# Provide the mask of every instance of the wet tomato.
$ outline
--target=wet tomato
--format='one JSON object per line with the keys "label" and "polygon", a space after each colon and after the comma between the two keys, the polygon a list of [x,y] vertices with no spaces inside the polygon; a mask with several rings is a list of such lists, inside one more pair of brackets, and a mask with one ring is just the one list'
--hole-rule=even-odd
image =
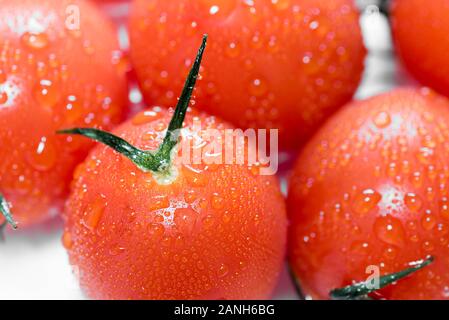
{"label": "wet tomato", "polygon": [[[240,299],[268,298],[275,285],[283,262],[286,239],[286,220],[285,205],[275,176],[260,176],[257,165],[237,164],[231,154],[231,161],[222,162],[224,154],[231,147],[222,136],[223,130],[233,128],[219,119],[202,113],[192,112],[187,115],[182,133],[182,141],[188,141],[187,148],[175,147],[186,144],[171,144],[163,137],[169,137],[176,122],[180,128],[191,94],[183,92],[175,112],[155,107],[142,112],[116,129],[113,136],[107,133],[89,129],[70,129],[63,132],[82,134],[103,142],[117,151],[105,146],[97,146],[76,171],[73,189],[66,208],[63,242],[69,253],[71,264],[78,268],[82,287],[90,297],[108,299]],[[217,129],[214,152],[207,151],[211,141],[205,138],[204,133],[212,129]],[[181,160],[180,155],[194,155],[196,149],[202,156],[194,162]],[[196,59],[194,70],[198,73],[200,57]],[[186,88],[193,88],[194,82],[186,84]]]}
{"label": "wet tomato", "polygon": [[449,50],[449,39],[447,36],[447,30],[449,30],[449,2],[446,0],[436,0],[425,3],[419,0],[393,0],[390,11],[394,42],[398,53],[405,66],[415,78],[425,85],[429,86],[443,94],[449,96],[449,60],[447,54]]}
{"label": "wet tomato", "polygon": [[195,49],[195,44],[203,33],[208,33],[211,39],[210,54],[205,58],[202,74],[196,93],[196,107],[219,116],[241,128],[276,128],[280,130],[280,143],[283,148],[293,148],[302,144],[324,119],[351,98],[358,85],[362,71],[365,52],[360,31],[358,11],[351,0],[262,0],[254,1],[232,0],[134,0],[130,14],[130,53],[146,102],[150,105],[173,106],[191,63],[191,57]]}
{"label": "wet tomato", "polygon": [[55,129],[76,125],[85,125],[109,128],[121,120],[126,98],[125,62],[119,49],[113,26],[93,5],[85,1],[48,0],[44,1],[34,0],[14,1],[0,0],[0,87],[0,190],[12,206],[11,211],[21,227],[36,223],[59,211],[66,196],[74,167],[83,160],[93,143],[77,137],[56,137]]}
{"label": "wet tomato", "polygon": [[448,284],[449,258],[446,251],[449,241],[449,190],[447,186],[449,175],[449,101],[428,89],[399,89],[388,94],[349,104],[327,122],[305,148],[299,158],[292,177],[287,206],[291,227],[289,234],[289,259],[294,272],[305,292],[315,298],[328,298],[330,290],[348,285],[355,281],[363,281],[375,272],[381,275],[400,271],[413,262],[433,256],[435,260],[432,264],[410,276],[378,292],[378,297],[389,299],[447,299],[449,293]]}

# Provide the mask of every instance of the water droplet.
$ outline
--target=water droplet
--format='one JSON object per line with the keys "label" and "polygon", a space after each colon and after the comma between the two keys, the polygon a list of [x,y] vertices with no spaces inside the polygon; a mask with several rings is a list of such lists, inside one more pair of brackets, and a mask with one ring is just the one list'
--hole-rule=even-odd
{"label": "water droplet", "polygon": [[271,2],[275,8],[275,9],[280,10],[284,10],[289,8],[290,4],[290,0],[271,0]]}
{"label": "water droplet", "polygon": [[57,85],[51,81],[44,79],[45,80],[40,80],[34,89],[34,95],[36,99],[43,107],[51,110],[57,103],[59,100],[60,95],[60,91]]}
{"label": "water droplet", "polygon": [[29,155],[28,160],[31,166],[37,170],[42,171],[46,171],[50,169],[55,165],[57,158],[57,153],[55,145],[53,141],[46,137],[42,137],[37,146],[34,152]]}
{"label": "water droplet", "polygon": [[151,203],[149,209],[151,211],[159,210],[162,209],[169,208],[170,204],[169,202],[169,198],[166,196],[160,196],[152,198]]}
{"label": "water droplet", "polygon": [[219,267],[218,274],[218,276],[221,278],[225,277],[229,272],[229,269],[227,265],[223,264]]}
{"label": "water droplet", "polygon": [[377,237],[381,240],[388,244],[399,246],[404,246],[404,232],[402,224],[399,220],[391,216],[385,216],[377,218],[374,224],[374,231]]}
{"label": "water droplet", "polygon": [[417,154],[417,157],[419,161],[423,164],[429,164],[431,161],[433,157],[433,149],[425,147],[422,147]]}
{"label": "water droplet", "polygon": [[77,99],[75,96],[71,95],[67,97],[67,103],[65,109],[66,118],[69,123],[73,123],[75,122],[82,117],[83,113],[83,109],[81,104]]}
{"label": "water droplet", "polygon": [[96,199],[93,203],[88,205],[83,218],[82,220],[82,224],[90,230],[93,231],[96,229],[103,215],[105,208],[105,202],[103,198],[98,198],[100,199]]}
{"label": "water droplet", "polygon": [[135,116],[134,116],[132,120],[132,124],[136,125],[140,125],[145,124],[152,122],[161,118],[161,113],[155,110],[146,110],[144,111],[139,113]]}
{"label": "water droplet", "polygon": [[43,49],[47,47],[49,43],[48,35],[45,33],[37,33],[25,32],[21,37],[22,43],[29,48],[34,49]]}
{"label": "water droplet", "polygon": [[444,219],[449,220],[449,202],[447,198],[445,197],[443,197],[440,202],[440,214]]}
{"label": "water droplet", "polygon": [[231,58],[235,58],[235,57],[239,56],[240,52],[240,48],[238,44],[236,42],[232,42],[227,46],[225,51],[227,56]]}
{"label": "water droplet", "polygon": [[263,96],[267,91],[267,89],[268,89],[266,84],[265,81],[260,78],[255,78],[257,79],[252,80],[250,84],[250,88],[249,89],[251,94],[257,97]]}
{"label": "water droplet", "polygon": [[384,128],[386,127],[391,123],[391,119],[389,113],[385,112],[381,112],[377,114],[374,119],[374,124],[379,128]]}
{"label": "water droplet", "polygon": [[422,206],[422,202],[421,198],[417,195],[413,193],[407,193],[404,198],[404,202],[411,212],[419,212]]}
{"label": "water droplet", "polygon": [[73,243],[71,233],[65,230],[62,236],[62,243],[64,247],[68,250],[69,250],[73,247]]}
{"label": "water droplet", "polygon": [[355,254],[357,254],[366,255],[369,251],[369,244],[366,242],[360,241],[356,241],[352,243],[350,247],[350,251]]}
{"label": "water droplet", "polygon": [[434,216],[430,214],[426,214],[422,217],[421,224],[424,230],[428,231],[432,230],[435,226],[437,221],[436,220]]}
{"label": "water droplet", "polygon": [[109,254],[113,256],[116,256],[124,252],[125,250],[125,248],[121,246],[117,245],[115,245],[111,247],[109,251]]}
{"label": "water droplet", "polygon": [[162,238],[165,233],[165,228],[162,224],[158,223],[152,223],[148,225],[148,230],[150,235],[153,239],[158,240]]}
{"label": "water droplet", "polygon": [[217,209],[222,209],[224,206],[224,199],[217,194],[213,194],[211,200],[211,204],[212,208]]}
{"label": "water droplet", "polygon": [[212,15],[214,15],[218,13],[220,9],[219,6],[215,5],[214,5],[210,7],[209,12]]}
{"label": "water droplet", "polygon": [[384,255],[387,259],[391,259],[392,260],[396,258],[398,250],[394,247],[389,247],[384,250]]}
{"label": "water droplet", "polygon": [[352,207],[355,212],[361,214],[365,214],[375,208],[381,199],[381,194],[376,191],[372,189],[365,189],[359,193],[355,196],[353,202]]}

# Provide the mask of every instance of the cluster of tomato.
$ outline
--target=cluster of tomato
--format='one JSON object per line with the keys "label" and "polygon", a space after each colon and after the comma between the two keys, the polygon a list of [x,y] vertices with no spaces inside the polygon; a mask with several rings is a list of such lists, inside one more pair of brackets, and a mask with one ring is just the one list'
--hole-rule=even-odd
{"label": "cluster of tomato", "polygon": [[[119,299],[253,299],[270,297],[287,253],[292,272],[304,292],[314,298],[344,297],[361,293],[388,299],[449,298],[449,100],[442,95],[449,95],[449,37],[449,1],[393,0],[390,11],[395,46],[407,69],[421,82],[437,91],[426,88],[401,89],[363,101],[350,102],[363,72],[365,50],[359,25],[359,12],[351,0],[135,0],[130,3],[129,25],[129,59],[120,49],[115,28],[98,5],[107,1],[69,0],[0,0],[0,210],[3,214],[0,223],[24,228],[63,211],[64,226],[63,242],[72,263],[79,268],[81,285],[89,297]],[[206,151],[200,161],[191,163],[177,162],[180,140],[190,140],[190,152],[206,147],[197,122],[205,129],[259,128],[279,129],[279,143],[282,150],[301,150],[290,180],[286,203],[275,176],[260,175],[260,166],[216,161],[223,155]],[[148,108],[122,123],[129,114],[128,82],[135,75]],[[372,293],[363,282],[377,266],[381,287],[404,276],[410,276]],[[210,35],[207,51],[201,64],[206,42],[205,37],[195,60],[195,53],[204,33]],[[93,148],[92,139],[103,143]],[[228,142],[218,139],[225,149]]]}

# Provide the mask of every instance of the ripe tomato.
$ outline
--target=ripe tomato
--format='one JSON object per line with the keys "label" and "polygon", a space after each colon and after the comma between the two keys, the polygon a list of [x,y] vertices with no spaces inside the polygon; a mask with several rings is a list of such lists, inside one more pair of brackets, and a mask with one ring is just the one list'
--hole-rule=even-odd
{"label": "ripe tomato", "polygon": [[62,127],[87,125],[109,128],[121,120],[126,99],[126,81],[124,63],[111,23],[89,2],[79,0],[32,0],[18,1],[0,0],[0,126],[0,191],[11,204],[14,217],[22,227],[41,221],[50,215],[57,213],[67,195],[73,169],[85,156],[92,143],[77,137],[56,137],[55,130]]}
{"label": "ripe tomato", "polygon": [[306,293],[316,298],[327,298],[331,289],[338,288],[367,279],[377,269],[381,275],[403,270],[411,262],[433,256],[434,263],[391,286],[379,291],[380,296],[387,299],[448,299],[449,259],[447,252],[449,241],[449,197],[447,185],[449,177],[449,101],[427,89],[418,90],[400,89],[393,92],[366,100],[349,104],[327,122],[305,148],[299,158],[291,180],[287,205],[291,226],[289,233],[289,257],[293,270]]}
{"label": "ripe tomato", "polygon": [[421,0],[393,0],[391,8],[391,22],[396,49],[405,66],[415,78],[424,84],[433,88],[441,93],[449,96],[449,61],[447,53],[449,50],[449,39],[447,36],[447,30],[449,30],[449,2],[446,0],[434,0],[424,4]]}
{"label": "ripe tomato", "polygon": [[[214,117],[195,112],[187,116],[183,136],[184,141],[191,141],[186,149],[178,150],[184,154],[194,155],[195,150],[202,150],[202,158],[195,163],[175,161],[177,152],[165,149],[164,131],[174,112],[155,107],[139,114],[116,129],[115,134],[141,150],[138,151],[131,146],[124,147],[122,142],[115,143],[117,149],[128,156],[133,162],[106,146],[97,146],[76,171],[73,189],[66,208],[63,242],[69,253],[71,264],[79,268],[81,285],[90,297],[106,299],[248,299],[267,298],[274,287],[282,265],[286,241],[286,220],[285,205],[275,176],[260,176],[256,167],[233,163],[211,163],[213,159],[223,158],[232,142],[222,137],[223,130],[233,127]],[[214,140],[217,148],[214,153],[206,152],[210,141],[203,136],[207,129],[217,129],[220,134]],[[139,160],[142,156],[157,160],[161,151],[171,155],[157,162],[157,167],[151,167],[148,162]],[[185,113],[188,103],[183,92],[179,102],[187,101],[183,111],[176,110],[175,117]],[[63,132],[79,133],[91,129],[71,129]],[[114,138],[98,139],[112,146]],[[92,137],[107,134],[90,131]],[[159,150],[154,154],[142,150]],[[194,88],[191,82],[185,88]]]}
{"label": "ripe tomato", "polygon": [[359,26],[359,16],[352,0],[262,0],[254,1],[232,0],[134,0],[130,14],[130,53],[146,102],[151,105],[173,106],[190,65],[196,42],[203,33],[208,33],[211,40],[210,51],[204,62],[201,80],[196,91],[196,107],[216,115],[243,128],[278,128],[282,147],[286,148],[297,147],[320,125],[325,118],[350,99],[357,87],[362,72],[365,53]]}

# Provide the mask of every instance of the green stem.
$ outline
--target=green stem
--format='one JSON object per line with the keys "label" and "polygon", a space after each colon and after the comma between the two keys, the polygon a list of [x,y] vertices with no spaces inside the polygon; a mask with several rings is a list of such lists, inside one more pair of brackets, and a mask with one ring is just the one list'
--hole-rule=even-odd
{"label": "green stem", "polygon": [[389,17],[390,13],[390,0],[380,0],[379,7],[379,11],[386,16]]}
{"label": "green stem", "polygon": [[171,155],[172,151],[177,144],[179,139],[180,130],[182,127],[195,85],[198,77],[200,66],[207,41],[207,35],[204,35],[194,63],[190,71],[178,102],[173,116],[169,124],[166,134],[162,143],[158,149],[154,151],[149,151],[138,149],[123,139],[110,133],[98,129],[90,128],[75,128],[57,131],[60,134],[75,134],[87,137],[102,143],[108,146],[127,157],[141,169],[146,172],[150,171],[155,172],[165,172],[169,169],[171,162]]}
{"label": "green stem", "polygon": [[379,278],[379,285],[377,288],[373,288],[371,281],[367,281],[358,283],[341,288],[335,289],[330,292],[330,297],[333,299],[344,300],[366,298],[368,294],[383,288],[397,281],[402,279],[411,274],[429,265],[434,261],[434,257],[429,257],[417,263],[414,266],[395,273],[385,275]]}
{"label": "green stem", "polygon": [[17,229],[17,224],[14,220],[11,213],[9,205],[6,200],[0,192],[0,213],[4,216],[5,220],[5,222],[1,224],[0,225],[0,233],[2,233],[2,232],[8,223],[10,224],[13,229]]}

